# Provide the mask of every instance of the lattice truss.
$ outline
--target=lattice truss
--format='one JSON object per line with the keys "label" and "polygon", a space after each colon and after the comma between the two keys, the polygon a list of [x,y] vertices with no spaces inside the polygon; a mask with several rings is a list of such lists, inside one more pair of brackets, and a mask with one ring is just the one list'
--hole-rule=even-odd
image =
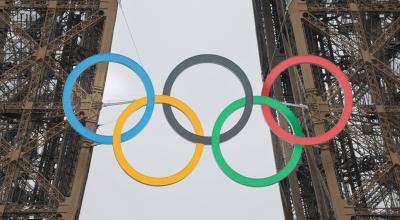
{"label": "lattice truss", "polygon": [[[62,108],[61,101],[62,90],[66,77],[75,65],[85,58],[99,52],[106,14],[100,8],[100,0],[0,0],[0,167],[0,216],[4,219],[65,219],[63,208],[65,202],[72,193],[74,180],[76,173],[79,169],[88,169],[89,164],[83,164],[87,167],[77,167],[78,156],[85,143],[70,127],[66,121]],[[88,100],[93,89],[94,74],[97,67],[89,68],[80,78],[74,91],[74,103],[75,109],[80,109],[83,99]],[[80,112],[81,119],[85,120],[84,114]],[[93,115],[95,121],[98,115]]]}
{"label": "lattice truss", "polygon": [[[304,52],[296,39],[296,31],[291,16],[298,11],[301,15],[302,33],[309,53],[324,57],[336,63],[345,73],[351,82],[354,98],[353,114],[345,130],[327,145],[316,146],[307,150],[295,175],[280,184],[286,219],[400,219],[400,50],[400,0],[295,0],[286,2],[279,0],[255,0],[254,3],[262,69],[265,74],[278,62],[286,57]],[[301,120],[305,133],[313,136],[318,132],[314,129],[321,123],[325,131],[330,129],[340,117],[343,107],[343,93],[337,80],[327,71],[315,66],[310,67],[314,88],[305,88],[306,80],[301,67],[297,66],[284,73],[276,84],[275,95],[278,99],[308,105],[308,110],[293,109]],[[284,166],[285,154],[279,147],[275,147],[278,168]],[[327,152],[332,160],[330,166],[334,168],[333,177],[328,174],[329,167],[322,156],[323,151]],[[342,218],[338,216],[335,208],[352,210],[348,217]],[[336,184],[338,195],[331,189],[330,184]],[[275,144],[288,146],[275,138]],[[338,205],[341,199],[345,200],[342,206]]]}

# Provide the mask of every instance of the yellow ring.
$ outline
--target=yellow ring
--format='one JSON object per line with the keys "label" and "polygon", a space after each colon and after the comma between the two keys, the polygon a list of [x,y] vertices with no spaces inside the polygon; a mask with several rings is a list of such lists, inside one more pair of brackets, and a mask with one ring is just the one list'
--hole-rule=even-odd
{"label": "yellow ring", "polygon": [[[163,186],[177,183],[189,175],[197,165],[201,157],[204,148],[204,144],[196,143],[196,148],[191,160],[189,162],[182,170],[175,174],[165,177],[151,177],[141,173],[131,166],[125,157],[122,151],[121,140],[121,135],[124,124],[131,114],[147,104],[147,98],[145,97],[130,104],[120,115],[115,126],[113,137],[113,147],[116,158],[121,167],[129,176],[138,181],[145,184],[155,186]],[[192,109],[188,105],[177,99],[169,96],[161,95],[156,95],[155,102],[158,104],[168,104],[178,109],[188,117],[192,124],[196,134],[201,136],[205,135],[199,119]]]}

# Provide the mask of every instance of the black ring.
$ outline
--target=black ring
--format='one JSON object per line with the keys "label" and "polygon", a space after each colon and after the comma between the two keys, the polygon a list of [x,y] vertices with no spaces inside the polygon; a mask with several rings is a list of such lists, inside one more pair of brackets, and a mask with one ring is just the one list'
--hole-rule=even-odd
{"label": "black ring", "polygon": [[[252,87],[246,75],[242,69],[236,64],[232,61],[224,57],[216,55],[208,54],[194,56],[185,60],[178,65],[174,69],[168,77],[165,84],[163,91],[164,95],[170,96],[173,84],[179,75],[185,70],[190,67],[194,66],[198,64],[207,63],[211,63],[219,65],[228,69],[236,75],[240,80],[245,92],[245,100],[246,100],[243,113],[238,123],[234,126],[228,131],[220,135],[220,142],[224,142],[230,139],[240,132],[244,127],[247,123],[250,117],[252,111],[253,105],[253,94]],[[173,113],[171,106],[167,105],[163,105],[163,110],[167,120],[170,125],[179,135],[188,140],[195,143],[201,143],[207,145],[211,145],[211,136],[201,136],[194,134],[183,127],[177,120]]]}

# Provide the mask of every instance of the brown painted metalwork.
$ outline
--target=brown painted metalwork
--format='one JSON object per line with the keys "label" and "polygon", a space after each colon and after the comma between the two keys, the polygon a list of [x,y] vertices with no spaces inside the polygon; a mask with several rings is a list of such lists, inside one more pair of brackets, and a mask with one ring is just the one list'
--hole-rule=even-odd
{"label": "brown painted metalwork", "polygon": [[[117,8],[117,0],[0,0],[0,168],[0,219],[62,219],[73,220],[78,218],[89,167],[93,144],[87,141],[74,132],[64,118],[61,102],[62,89],[67,75],[78,62],[94,54],[110,51]],[[107,68],[107,64],[102,63],[86,71],[80,78],[74,90],[74,104],[76,112],[85,115],[81,121],[94,131],[97,125]]]}
{"label": "brown painted metalwork", "polygon": [[[400,113],[400,0],[253,0],[259,46],[261,65],[264,77],[275,64],[289,56],[305,54],[313,54],[324,57],[336,63],[346,74],[351,82],[354,93],[354,111],[346,129],[332,141],[323,145],[308,147],[296,171],[280,184],[281,194],[286,219],[400,219]],[[318,67],[309,65],[300,65],[285,72],[275,84],[273,94],[279,100],[307,105],[308,109],[293,108],[303,125],[305,133],[311,136],[325,132],[336,122],[341,113],[343,104],[343,95],[336,79],[330,74]],[[291,152],[289,145],[273,135],[273,143],[277,167],[281,169]],[[281,116],[277,116],[283,127],[289,127]]]}

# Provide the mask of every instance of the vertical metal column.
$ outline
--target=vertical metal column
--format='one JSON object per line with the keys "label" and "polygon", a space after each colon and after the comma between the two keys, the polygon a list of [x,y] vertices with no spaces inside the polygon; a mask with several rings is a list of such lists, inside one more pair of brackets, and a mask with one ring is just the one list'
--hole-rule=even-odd
{"label": "vertical metal column", "polygon": [[[345,130],[330,142],[316,146],[307,147],[302,161],[295,172],[286,180],[281,183],[281,192],[286,219],[400,219],[400,186],[399,175],[400,171],[399,140],[400,134],[399,113],[400,33],[400,1],[396,0],[381,1],[369,0],[296,0],[289,1],[275,0],[253,0],[259,44],[261,65],[264,75],[278,62],[286,57],[304,54],[315,54],[331,60],[343,70],[351,82],[354,94],[354,105],[353,114]],[[273,96],[280,100],[308,105],[308,110],[293,109],[298,116],[307,135],[314,136],[323,133],[333,126],[340,116],[343,106],[343,95],[336,79],[329,73],[313,65],[304,64],[288,69],[274,85]],[[285,159],[291,154],[286,151],[291,148],[274,135],[273,140],[278,169],[284,165]],[[288,124],[279,118],[282,127],[287,128]]]}
{"label": "vertical metal column", "polygon": [[[117,0],[32,0],[12,1],[0,0],[0,122],[0,219],[62,219],[73,220],[78,218],[91,158],[92,144],[75,133],[65,120],[61,102],[62,89],[68,74],[74,66],[87,57],[99,53],[110,51],[117,8]],[[77,113],[88,128],[96,131],[108,64],[102,63],[88,69],[78,80],[74,90],[74,99],[73,104]]]}

